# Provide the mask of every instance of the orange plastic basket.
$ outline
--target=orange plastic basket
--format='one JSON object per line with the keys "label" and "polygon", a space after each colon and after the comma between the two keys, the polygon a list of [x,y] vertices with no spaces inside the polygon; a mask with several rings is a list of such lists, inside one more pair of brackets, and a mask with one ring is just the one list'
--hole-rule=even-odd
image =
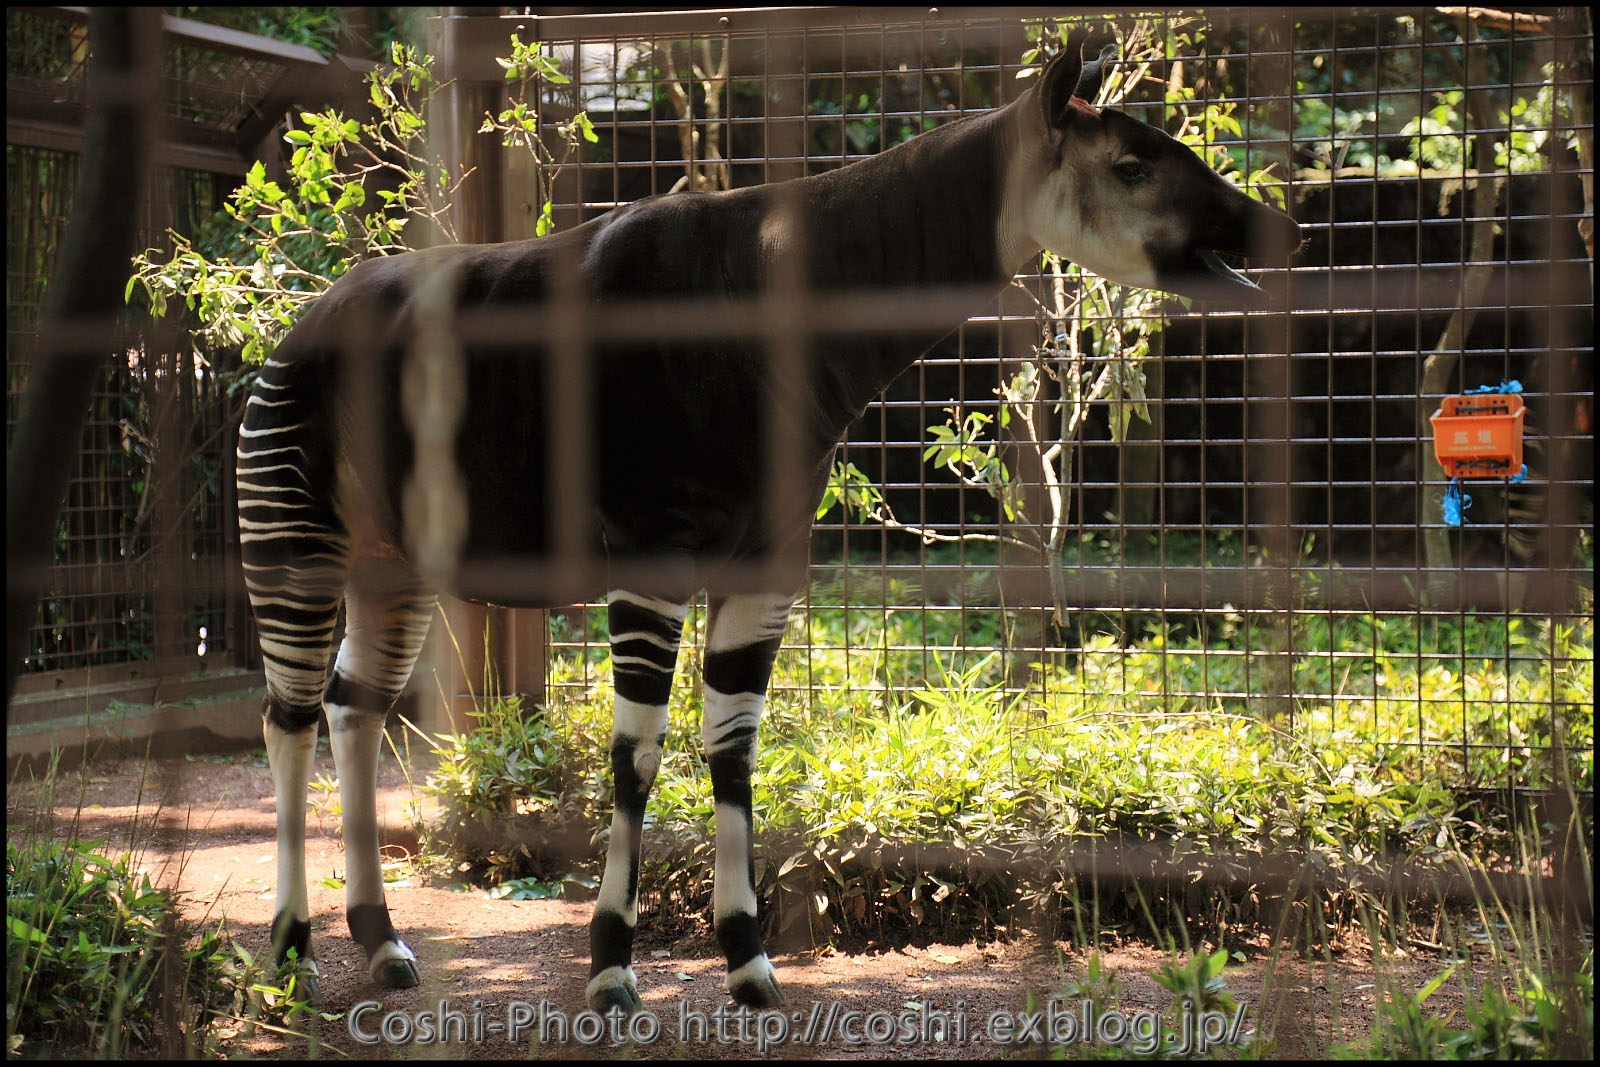
{"label": "orange plastic basket", "polygon": [[1522,432],[1526,406],[1520,394],[1512,393],[1476,393],[1445,398],[1440,409],[1431,416],[1436,457],[1448,476],[1463,478],[1515,477],[1523,466]]}

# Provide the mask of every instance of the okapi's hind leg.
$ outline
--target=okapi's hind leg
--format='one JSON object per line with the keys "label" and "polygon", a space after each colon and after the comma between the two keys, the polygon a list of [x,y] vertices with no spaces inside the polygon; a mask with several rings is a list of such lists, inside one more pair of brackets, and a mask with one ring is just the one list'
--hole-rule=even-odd
{"label": "okapi's hind leg", "polygon": [[756,761],[758,731],[768,683],[793,601],[793,595],[753,594],[711,599],[704,662],[704,707],[703,738],[712,781],[716,823],[716,857],[714,895],[715,934],[728,962],[727,990],[736,1002],[761,1009],[785,1002],[760,936],[753,860],[754,852],[752,772]]}
{"label": "okapi's hind leg", "polygon": [[611,758],[615,789],[614,812],[602,881],[591,924],[591,977],[586,990],[588,1004],[602,1015],[618,1007],[630,1015],[642,1009],[631,959],[637,912],[637,891],[645,805],[662,759],[671,686],[687,605],[626,592],[612,591],[608,608],[615,694]]}
{"label": "okapi's hind leg", "polygon": [[351,934],[367,954],[370,978],[384,988],[410,988],[420,983],[415,956],[392,926],[384,892],[376,800],[378,768],[387,714],[406,685],[428,629],[435,601],[405,562],[396,559],[367,558],[356,561],[346,602],[346,631],[325,699],[332,749],[339,776],[346,861],[347,918]]}
{"label": "okapi's hind leg", "polygon": [[314,1000],[318,993],[311,944],[305,860],[306,797],[313,761],[330,648],[347,571],[344,540],[331,532],[321,550],[292,558],[275,551],[272,539],[249,537],[248,532],[241,543],[246,583],[260,635],[267,685],[263,722],[264,741],[273,777],[277,820],[277,905],[272,927],[273,959],[281,965],[293,950],[304,982]]}

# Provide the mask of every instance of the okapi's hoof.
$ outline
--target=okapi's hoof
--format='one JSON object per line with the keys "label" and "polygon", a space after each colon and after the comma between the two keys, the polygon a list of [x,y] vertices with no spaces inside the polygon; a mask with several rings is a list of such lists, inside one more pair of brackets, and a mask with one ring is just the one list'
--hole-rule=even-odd
{"label": "okapi's hoof", "polygon": [[592,1009],[602,1017],[609,1015],[613,1009],[621,1009],[624,1015],[629,1018],[643,1011],[643,1004],[636,991],[631,987],[624,985],[612,985],[594,990],[588,999]]}
{"label": "okapi's hoof", "polygon": [[382,988],[391,989],[413,988],[421,984],[415,955],[403,941],[396,938],[379,944],[369,960],[369,975],[372,981]]}
{"label": "okapi's hoof", "polygon": [[383,988],[392,989],[403,989],[417,987],[420,983],[419,973],[413,960],[396,958],[382,963],[373,976],[375,982]]}
{"label": "okapi's hoof", "polygon": [[742,982],[731,987],[729,991],[736,1003],[758,1009],[774,1008],[785,1004],[786,1000],[774,977],[770,974]]}

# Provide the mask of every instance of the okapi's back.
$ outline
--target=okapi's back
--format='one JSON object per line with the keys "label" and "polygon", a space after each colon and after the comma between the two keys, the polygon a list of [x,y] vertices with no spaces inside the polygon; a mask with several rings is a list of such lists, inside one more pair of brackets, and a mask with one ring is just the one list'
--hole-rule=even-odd
{"label": "okapi's back", "polygon": [[[263,367],[248,403],[240,440],[240,512],[243,531],[255,523],[272,523],[286,531],[299,521],[326,529],[329,520],[359,541],[376,538],[384,549],[407,550],[402,502],[415,465],[414,421],[420,413],[415,397],[409,411],[404,386],[411,347],[436,335],[448,336],[490,307],[525,308],[530,314],[530,327],[507,333],[505,343],[461,345],[452,364],[462,375],[463,407],[455,430],[454,467],[468,498],[466,556],[496,556],[513,542],[524,555],[546,553],[545,445],[545,351],[535,319],[544,298],[543,271],[536,256],[519,272],[508,272],[503,261],[515,246],[454,246],[363,262],[341,279],[312,309]],[[446,300],[427,290],[435,283],[450,287]]]}

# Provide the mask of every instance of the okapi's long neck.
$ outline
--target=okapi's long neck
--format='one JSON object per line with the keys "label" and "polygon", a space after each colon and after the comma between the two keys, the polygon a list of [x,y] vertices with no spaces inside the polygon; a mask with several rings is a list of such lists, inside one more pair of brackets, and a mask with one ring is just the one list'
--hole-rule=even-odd
{"label": "okapi's long neck", "polygon": [[1007,110],[1003,109],[934,129],[876,157],[814,178],[802,179],[813,284],[818,291],[860,294],[884,289],[886,300],[915,289],[936,296],[946,288],[952,295],[921,328],[844,341],[825,336],[812,343],[827,396],[819,398],[840,430],[898,375],[938,341],[983,308],[1004,285],[1014,264],[1001,264],[996,234],[1005,188]]}

